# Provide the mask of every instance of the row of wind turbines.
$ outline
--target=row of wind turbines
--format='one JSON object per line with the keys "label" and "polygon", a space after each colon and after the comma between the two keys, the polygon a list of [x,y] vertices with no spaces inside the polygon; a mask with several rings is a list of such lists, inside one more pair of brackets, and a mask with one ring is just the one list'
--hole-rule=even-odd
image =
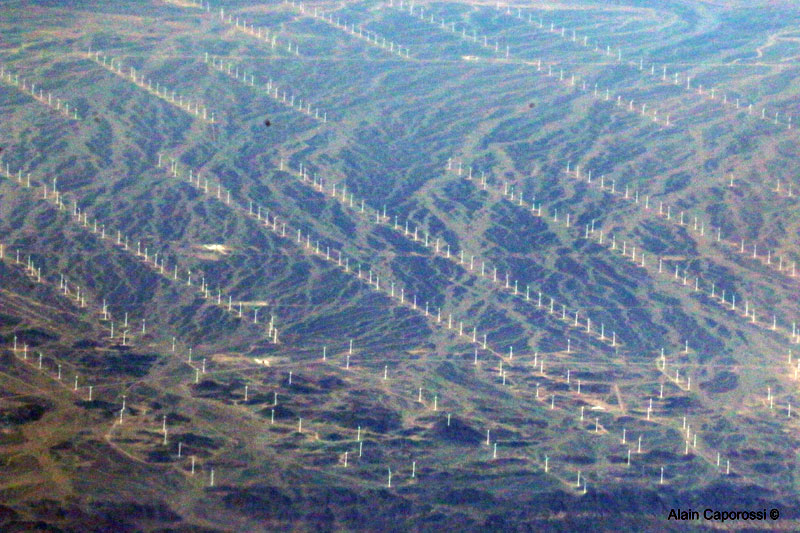
{"label": "row of wind turbines", "polygon": [[[689,72],[669,71],[668,64],[645,63],[644,57],[640,57],[638,61],[630,60],[626,58],[625,63],[630,67],[641,72],[643,76],[649,74],[651,80],[685,88],[687,92],[702,96],[708,100],[716,102],[725,109],[737,112],[747,109],[747,115],[752,115],[754,110],[754,104],[743,102],[741,96],[728,97],[728,92],[719,87],[708,87],[704,89],[702,84],[692,85],[692,77]],[[541,15],[537,21],[533,21],[533,14],[528,12],[527,23],[551,35],[559,37],[564,41],[571,41],[587,50],[613,58],[612,50],[610,45],[603,46],[596,42],[590,44],[588,36],[579,37],[575,29],[568,33],[565,27],[561,26],[560,31],[552,21],[548,29]],[[787,130],[792,130],[792,115],[788,114],[784,120],[779,119],[780,115],[779,111],[767,113],[766,108],[762,107],[759,116],[762,120],[770,121],[776,125],[785,126]],[[621,48],[616,47],[616,59],[619,64],[623,62]],[[522,8],[516,8],[516,18],[525,21]],[[514,16],[510,5],[506,5],[505,15]],[[496,10],[501,12],[501,5],[497,1]]]}
{"label": "row of wind turbines", "polygon": [[210,110],[203,104],[196,100],[191,99],[180,94],[176,94],[176,90],[171,90],[164,86],[141,74],[133,67],[123,67],[121,59],[110,58],[98,51],[89,50],[86,54],[87,58],[111,72],[134,83],[138,87],[179,108],[188,114],[208,124],[214,124],[216,120],[216,113]]}
{"label": "row of wind turbines", "polygon": [[[345,32],[353,37],[364,41],[370,44],[378,47],[391,54],[406,60],[411,59],[409,48],[401,45],[389,40],[375,32],[354,23],[349,23],[341,20],[338,16],[334,19],[333,13],[325,13],[317,7],[314,7],[313,13],[308,12],[315,20],[319,20]],[[306,9],[302,2],[298,3],[294,0],[285,0],[287,4],[298,10],[303,15],[308,16]]]}
{"label": "row of wind turbines", "polygon": [[256,75],[249,72],[223,60],[223,58],[209,55],[207,51],[204,55],[204,63],[208,65],[215,70],[235,79],[246,86],[262,90],[273,100],[293,110],[303,114],[321,123],[327,123],[327,112],[311,104],[308,100],[304,100],[290,91],[281,88],[270,78],[265,87],[256,82]]}
{"label": "row of wind turbines", "polygon": [[[226,19],[225,15],[224,8],[220,8],[219,13],[219,20],[233,28],[234,30],[269,44],[272,50],[279,49],[284,45],[278,39],[278,34],[264,27],[258,27],[254,24],[234,16],[229,13]],[[286,44],[286,52],[291,55],[300,56],[299,51],[299,45],[285,38]],[[208,6],[206,11],[210,11],[210,6]]]}
{"label": "row of wind turbines", "polygon": [[[564,68],[552,63],[543,64],[543,60],[540,58],[535,61],[522,61],[527,65],[536,67],[536,72],[548,78],[558,79],[559,84],[569,88],[573,88],[593,97],[596,101],[615,101],[616,106],[627,111],[641,116],[663,127],[670,127],[674,125],[670,120],[670,115],[662,113],[660,116],[658,109],[650,109],[646,103],[634,106],[634,100],[623,99],[623,94],[612,94],[611,89],[607,87],[604,91],[597,83],[592,83],[566,71]],[[497,53],[503,53],[505,61],[516,60],[511,52],[510,45],[506,45],[504,53],[500,48],[499,41],[495,40],[493,47],[485,35],[482,43],[475,32],[471,36],[467,34],[467,28],[463,27],[460,35],[456,30],[456,23],[446,23],[443,18],[439,23],[431,16],[430,20],[426,19],[423,12],[418,18],[423,22],[429,22],[438,29],[450,32],[466,41],[471,42]],[[409,4],[409,15],[414,17],[413,4]],[[398,7],[402,12],[402,3]],[[389,7],[395,7],[390,2]]]}
{"label": "row of wind turbines", "polygon": [[13,74],[4,65],[0,65],[0,81],[5,82],[12,86],[29,95],[37,101],[69,119],[76,120],[80,120],[75,106],[70,110],[69,102],[62,102],[61,98],[57,97],[53,98],[52,91],[46,91],[39,85],[37,93],[37,84],[24,78],[20,78],[19,74]]}

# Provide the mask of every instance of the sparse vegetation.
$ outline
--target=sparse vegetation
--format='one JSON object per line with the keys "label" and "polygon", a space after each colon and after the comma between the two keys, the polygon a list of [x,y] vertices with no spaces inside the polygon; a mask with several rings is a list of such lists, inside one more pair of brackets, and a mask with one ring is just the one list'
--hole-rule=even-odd
{"label": "sparse vegetation", "polygon": [[[298,5],[227,0],[204,9],[205,1],[58,2],[24,4],[8,2],[0,19],[0,65],[26,80],[26,89],[4,76],[0,84],[0,160],[0,458],[0,529],[123,530],[378,530],[667,529],[671,507],[781,508],[780,528],[797,530],[797,341],[799,272],[797,155],[796,72],[785,61],[797,55],[796,9],[742,5],[558,5],[539,10],[437,2],[405,7],[366,2]],[[213,124],[86,58],[91,48],[215,111]],[[70,104],[78,120],[31,96],[30,83]],[[236,23],[237,16],[298,48],[273,47]],[[365,30],[356,38],[313,15],[315,8]],[[226,73],[228,63],[255,76],[251,86]],[[266,92],[266,86],[283,88],[309,108]],[[387,49],[383,39],[409,47],[409,58]],[[264,332],[272,319],[281,333],[277,345]],[[116,245],[116,231],[141,241]],[[65,206],[56,208],[54,182]]]}

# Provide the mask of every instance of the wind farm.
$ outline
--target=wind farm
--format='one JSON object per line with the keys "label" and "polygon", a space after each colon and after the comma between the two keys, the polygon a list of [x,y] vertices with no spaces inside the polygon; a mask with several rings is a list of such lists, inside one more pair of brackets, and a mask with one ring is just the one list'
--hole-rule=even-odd
{"label": "wind farm", "polygon": [[[7,531],[482,531],[743,529],[798,530],[800,426],[800,217],[797,7],[790,3],[725,1],[544,3],[363,1],[355,2],[133,0],[122,2],[0,1],[0,494],[0,529]],[[764,512],[720,521],[712,512]]]}

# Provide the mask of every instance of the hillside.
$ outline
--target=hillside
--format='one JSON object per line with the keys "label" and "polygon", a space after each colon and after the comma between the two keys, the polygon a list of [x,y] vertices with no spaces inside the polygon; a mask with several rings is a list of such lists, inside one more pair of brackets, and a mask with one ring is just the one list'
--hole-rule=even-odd
{"label": "hillside", "polygon": [[[0,1],[0,417],[0,524],[5,531],[543,530],[658,530],[717,527],[798,528],[799,358],[800,231],[800,128],[799,11],[793,4],[692,1],[541,4],[215,1],[39,2]],[[666,521],[676,509],[780,510],[780,519],[757,524]]]}

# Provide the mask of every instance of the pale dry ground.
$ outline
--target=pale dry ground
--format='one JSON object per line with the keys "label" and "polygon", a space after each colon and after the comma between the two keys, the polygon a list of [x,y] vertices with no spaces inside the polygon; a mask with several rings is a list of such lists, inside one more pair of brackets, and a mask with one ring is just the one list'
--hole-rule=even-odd
{"label": "pale dry ground", "polygon": [[[538,472],[542,469],[542,453],[551,453],[554,458],[557,449],[567,450],[579,445],[584,438],[593,439],[593,419],[585,427],[577,422],[578,406],[581,402],[603,408],[603,419],[592,449],[605,458],[596,465],[578,466],[564,463],[553,467],[552,484],[575,492],[574,477],[578,469],[592,477],[592,484],[606,476],[623,476],[624,468],[606,463],[608,456],[625,453],[618,439],[623,424],[647,427],[659,441],[658,451],[682,453],[682,439],[664,436],[680,432],[680,421],[674,412],[655,415],[652,427],[647,425],[643,408],[659,381],[670,382],[670,376],[657,376],[655,352],[650,359],[634,363],[625,359],[632,354],[623,352],[621,358],[605,358],[592,350],[573,355],[558,349],[548,350],[548,382],[559,395],[558,407],[550,414],[546,398],[534,401],[535,390],[531,378],[544,380],[545,376],[535,376],[530,353],[536,346],[517,347],[514,364],[504,358],[505,346],[498,345],[490,361],[484,352],[473,384],[451,384],[433,371],[439,365],[452,361],[456,369],[471,368],[470,349],[464,347],[465,341],[454,337],[453,332],[440,331],[426,336],[427,346],[418,347],[415,331],[408,332],[387,317],[382,324],[372,323],[355,314],[356,309],[344,307],[354,316],[341,318],[339,346],[329,366],[319,364],[319,345],[327,340],[310,336],[299,336],[268,356],[251,357],[216,346],[206,353],[209,365],[217,367],[209,373],[208,379],[252,379],[254,386],[260,378],[258,371],[275,370],[258,388],[282,389],[287,372],[293,369],[296,378],[314,379],[335,376],[345,381],[347,391],[359,391],[379,399],[375,406],[390,406],[402,413],[402,430],[426,431],[432,428],[432,394],[439,391],[439,409],[461,413],[481,429],[488,427],[514,433],[518,421],[533,416],[547,420],[555,426],[560,421],[566,429],[541,433],[535,430],[521,430],[518,439],[532,442],[516,451],[502,451],[503,458],[514,457]],[[392,464],[405,474],[403,483],[410,487],[415,485],[408,477],[409,453],[405,450],[398,450],[391,445],[394,437],[372,436],[388,456],[379,466],[364,465],[345,472],[338,469],[344,447],[334,438],[327,440],[325,436],[335,432],[352,434],[353,424],[337,424],[317,420],[318,416],[343,409],[348,392],[320,395],[321,400],[310,401],[286,388],[287,403],[304,416],[304,422],[309,434],[294,448],[293,421],[285,420],[277,424],[275,435],[269,434],[263,413],[256,415],[250,407],[241,404],[237,396],[241,391],[211,399],[194,398],[191,383],[193,373],[176,362],[174,366],[149,376],[147,385],[161,391],[179,396],[186,413],[193,413],[193,426],[220,437],[226,444],[208,460],[226,462],[217,472],[231,483],[251,484],[252,471],[274,460],[279,466],[273,470],[288,471],[300,464],[330,478],[331,483],[364,488],[383,486],[383,464]],[[691,395],[678,384],[669,391],[670,399],[678,400],[693,397],[711,412],[696,416],[695,424],[711,424],[717,416],[737,415],[749,429],[758,427],[747,418],[767,418],[763,394],[764,380],[777,376],[783,395],[790,395],[796,386],[791,373],[778,366],[777,356],[784,346],[769,335],[742,325],[741,317],[732,316],[694,301],[680,286],[652,276],[636,295],[646,302],[646,293],[652,291],[661,297],[675,298],[691,316],[718,322],[733,332],[744,331],[751,349],[766,361],[775,356],[774,368],[764,364],[695,362],[693,352],[684,360],[669,360],[684,370],[732,369],[741,377],[740,389],[732,400],[697,391]],[[462,246],[498,261],[532,260],[545,262],[552,270],[555,251],[547,248],[527,254],[497,249],[486,236],[487,229],[497,228],[492,209],[505,206],[504,201],[496,196],[482,199],[483,205],[475,213],[455,213],[437,202],[447,199],[443,189],[456,181],[450,176],[431,172],[410,198],[418,203],[417,211],[424,207],[442,221],[446,229],[457,235]],[[267,189],[272,201],[305,225],[363,255],[369,254],[383,271],[393,274],[396,260],[408,258],[423,259],[431,256],[429,252],[403,251],[401,246],[377,240],[381,247],[372,248],[370,239],[374,239],[372,224],[350,214],[344,217],[354,221],[355,228],[350,236],[335,228],[327,221],[310,212],[312,205],[334,205],[334,200],[317,198],[313,201],[293,199],[298,191],[285,183],[273,183],[264,178],[251,181],[262,192]],[[557,317],[531,318],[520,312],[504,293],[484,280],[478,282],[460,273],[447,271],[445,305],[460,316],[470,317],[485,313],[503,311],[514,324],[522,324],[520,337],[527,339],[543,339],[545,327],[563,326]],[[248,266],[237,265],[235,261],[252,259],[254,263],[265,260],[264,255],[247,246],[247,239],[240,236],[217,240],[218,235],[190,234],[182,238],[184,253],[197,263],[214,262],[239,274],[254,290],[242,292],[240,300],[249,305],[266,306],[270,304],[270,290],[274,290],[273,271],[267,271],[253,283]],[[343,118],[335,128],[303,131],[279,146],[281,154],[286,157],[303,152],[303,158],[337,158],[341,149],[354,146],[364,124],[382,124],[386,117],[397,118],[390,109],[385,115],[366,105],[366,109],[338,109]],[[476,109],[471,118],[478,124],[450,142],[447,149],[451,155],[472,158],[480,151],[494,155],[493,172],[500,175],[510,171],[521,186],[526,178],[517,168],[517,161],[506,143],[494,143],[486,140],[511,116],[525,116],[524,112],[498,111],[488,107]],[[101,435],[119,452],[141,466],[145,465],[148,452],[159,451],[158,420],[146,417],[156,414],[143,403],[131,403],[141,408],[141,413],[119,427],[109,424],[102,425]],[[563,390],[567,383],[563,373],[567,368],[600,369],[620,371],[627,373],[612,381],[607,378],[587,380],[583,384],[608,386],[609,390],[598,393],[584,392],[580,398],[573,389]],[[715,450],[702,444],[706,435],[714,437],[712,430],[704,430],[694,474],[681,474],[669,482],[676,487],[693,487],[709,479],[718,479],[712,464]],[[362,335],[364,328],[381,328],[387,345],[376,342],[357,348],[352,369],[342,369],[344,351],[341,347],[349,335]],[[98,29],[107,24],[123,25],[135,23],[125,38],[133,42],[148,23],[149,17],[98,16],[89,28]],[[754,276],[752,265],[742,266],[735,258],[721,257],[718,250],[705,244],[698,244],[698,258],[711,259],[742,276]],[[542,83],[533,96],[516,87],[496,85],[497,92],[523,95],[542,104],[550,96],[564,96],[567,92],[564,87]],[[416,434],[408,438],[418,452],[420,465],[429,468],[449,449],[426,444],[426,439]],[[607,212],[621,221],[622,231],[631,234],[647,221],[647,217],[616,205],[606,205]],[[49,483],[61,496],[70,492],[69,480],[57,471],[51,461],[44,460],[40,463]],[[471,469],[470,462],[490,465],[488,447],[473,454],[449,458],[450,465]],[[581,241],[574,233],[548,220],[547,229],[556,235],[559,247],[573,246]],[[197,60],[192,54],[179,53],[171,54],[158,51],[152,54],[136,52],[129,57],[145,57],[153,67],[160,67],[162,60],[181,58]],[[206,213],[193,219],[199,226],[233,227],[232,216]],[[188,153],[200,143],[194,138],[205,134],[201,127],[193,125],[189,137],[169,147],[175,151]],[[364,308],[369,313],[408,311],[408,305],[398,304],[395,297]],[[233,95],[229,80],[213,78],[205,73],[194,73],[193,83],[204,83]],[[580,120],[593,109],[585,99],[572,107],[565,121],[580,129]],[[317,269],[302,282],[293,281],[292,291],[314,293],[309,279],[320,279],[331,272],[325,268]],[[677,139],[691,146],[702,147],[705,141],[702,127],[689,126],[686,135]],[[622,277],[631,276],[626,260],[599,250],[595,256],[607,259]],[[529,60],[520,59],[515,62],[486,58],[470,62],[492,67],[533,66]],[[667,102],[672,109],[681,109],[689,119],[695,111],[695,102],[680,95]],[[726,176],[714,175],[705,182],[692,184],[689,192],[695,195],[704,195],[712,185],[725,182]],[[343,303],[331,298],[328,302],[307,306],[311,315],[325,316]],[[605,142],[623,139],[627,136],[648,136],[648,131],[645,125],[633,125],[624,133],[607,135]],[[192,37],[197,29],[188,22],[174,22],[168,30],[183,38]],[[346,168],[332,170],[328,178],[356,182],[364,177]],[[765,277],[754,291],[764,298],[779,285],[765,273],[757,273]],[[631,21],[660,20],[658,10],[631,10]],[[301,264],[313,254],[286,245],[291,263]],[[703,155],[690,154],[677,170],[688,170],[702,167]],[[213,200],[180,200],[185,211],[216,205]],[[747,481],[764,481],[765,477],[737,464],[733,469]],[[232,46],[248,42],[246,38],[225,30],[221,36],[214,36]],[[386,127],[392,134],[376,133],[376,139],[414,137],[400,128]],[[381,383],[382,362],[380,356],[393,363],[391,383]],[[468,61],[457,58],[419,61],[419,68]],[[502,360],[507,365],[510,384],[504,387],[499,385],[498,363]],[[559,134],[562,125],[548,124],[529,136]],[[673,328],[668,335],[674,356],[681,341],[679,328]],[[757,154],[761,159],[752,165],[757,168],[765,163],[765,157],[776,150],[775,142]],[[246,456],[250,462],[235,463],[244,443],[254,443]],[[794,439],[797,435],[797,425],[793,419],[788,423],[780,422],[782,428]],[[227,149],[234,154],[241,144],[232,142],[221,151],[217,162],[224,163]],[[441,90],[454,93],[465,88],[457,82],[448,80]],[[585,157],[603,154],[604,145],[599,143],[588,148]],[[164,468],[178,471],[178,478],[185,478],[186,462]],[[233,49],[231,57],[242,60],[259,56]],[[237,104],[236,97],[248,102],[245,97],[239,95],[220,105],[249,107],[251,103]],[[311,59],[307,63],[352,61],[336,57]],[[782,308],[791,309],[791,295],[783,294],[779,299]],[[416,391],[419,386],[425,387],[425,400],[415,405]],[[293,76],[296,83],[302,86],[303,76],[287,67],[288,76]],[[576,195],[577,186],[567,181],[565,196]],[[326,278],[324,283],[337,288],[345,284],[342,280]],[[652,478],[644,478],[630,483],[636,486],[651,486]],[[127,123],[115,127],[115,134],[120,135],[133,126]],[[288,446],[283,459],[276,458],[276,446]],[[733,167],[745,163],[732,155],[725,162]],[[312,96],[319,89],[312,82],[302,87]],[[684,191],[669,196],[671,201],[680,202],[688,192]],[[753,431],[751,446],[762,444],[762,436]],[[408,345],[406,351],[387,346],[390,341]],[[701,104],[701,112],[707,116],[715,113],[714,108]],[[690,257],[685,254],[668,252],[663,256],[675,259]],[[503,398],[497,405],[491,405],[487,399],[496,395]],[[204,481],[194,479],[191,485],[197,493]],[[224,333],[221,342],[239,340],[229,333]],[[768,369],[771,373],[767,378],[751,371]],[[175,315],[163,323],[178,322],[180,315],[174,310]],[[154,230],[148,230],[156,242],[163,240]],[[791,135],[785,132],[774,136],[783,141]],[[548,3],[543,9],[554,10],[560,6]],[[352,90],[352,86],[342,82],[340,90]],[[108,84],[116,88],[118,82],[109,76]],[[347,437],[347,449],[352,453],[355,449]],[[750,179],[743,172],[736,179],[744,181]],[[363,61],[378,64],[382,61],[370,58]],[[440,95],[441,101],[446,104],[449,95]],[[218,424],[219,420],[236,421],[225,425]],[[325,143],[318,140],[317,135],[326,135]],[[573,281],[577,278],[566,272],[565,277]],[[145,99],[147,107],[159,105]],[[791,251],[791,241],[781,244]],[[360,294],[371,292],[360,285]],[[380,147],[370,146],[370,150],[380,152]],[[665,320],[666,310],[656,320]],[[189,507],[184,499],[181,505],[184,510]],[[41,395],[49,392],[44,389],[36,389]],[[286,309],[293,305],[304,305],[286,302]],[[600,67],[602,62],[586,63]],[[313,149],[303,143],[316,143]],[[637,161],[643,165],[647,155]],[[45,426],[52,420],[48,418],[41,424]],[[26,483],[36,481],[24,476]],[[336,467],[325,463],[335,460]],[[174,188],[170,183],[162,191]],[[514,467],[508,467],[507,473],[513,473]],[[24,387],[18,380],[13,386]],[[168,41],[165,47],[177,46]],[[480,387],[481,394],[472,389]],[[566,326],[560,331],[571,331]]]}

